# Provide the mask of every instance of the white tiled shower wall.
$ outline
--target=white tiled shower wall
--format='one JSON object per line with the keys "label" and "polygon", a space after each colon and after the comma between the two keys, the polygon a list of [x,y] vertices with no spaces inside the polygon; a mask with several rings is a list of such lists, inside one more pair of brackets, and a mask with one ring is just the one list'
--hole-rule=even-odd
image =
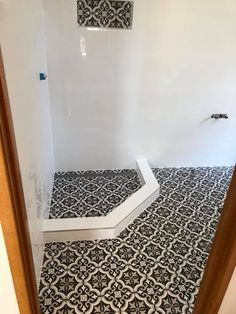
{"label": "white tiled shower wall", "polygon": [[[235,60],[236,48],[236,0],[204,0],[193,1],[185,0],[134,0],[133,30],[89,30],[78,27],[76,20],[76,0],[43,0],[45,12],[45,22],[50,96],[55,154],[55,165],[57,170],[99,168],[120,168],[133,166],[135,159],[145,157],[150,161],[152,166],[175,166],[232,165],[236,159],[236,148],[234,134],[236,134],[236,64]],[[230,120],[212,121],[209,117],[217,112],[229,114]]]}
{"label": "white tiled shower wall", "polygon": [[42,21],[42,4],[41,0],[0,0],[0,37],[10,100],[19,158],[27,209],[31,240],[32,244],[34,261],[37,279],[39,278],[43,248],[43,235],[42,231],[43,213],[48,211],[53,181],[54,167],[54,159],[52,137],[48,91],[48,86],[47,82],[40,82],[37,74],[41,71],[46,71],[46,63],[43,28]]}
{"label": "white tiled shower wall", "polygon": [[[234,135],[236,131],[236,60],[236,2],[232,0],[201,0],[197,1],[181,0],[134,0],[133,30],[89,30],[78,27],[76,20],[76,0],[43,0],[44,11],[41,0],[0,0],[0,33],[19,156],[30,227],[37,276],[39,275],[43,241],[42,228],[43,211],[47,212],[51,193],[54,168],[53,143],[55,151],[56,170],[66,170],[132,167],[136,158],[145,157],[155,166],[231,165],[235,162],[236,150]],[[51,106],[49,106],[47,81],[39,82],[37,73],[46,71],[46,63],[42,17],[45,16],[48,68]],[[230,120],[214,121],[207,119],[212,113],[225,112],[229,114]],[[54,137],[52,142],[51,117]]]}

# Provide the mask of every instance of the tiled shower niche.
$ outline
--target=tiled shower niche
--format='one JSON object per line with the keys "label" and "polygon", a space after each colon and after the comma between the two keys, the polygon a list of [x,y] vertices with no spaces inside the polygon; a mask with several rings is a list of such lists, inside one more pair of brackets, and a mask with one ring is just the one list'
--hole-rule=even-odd
{"label": "tiled shower niche", "polygon": [[79,26],[86,27],[94,27],[109,28],[128,29],[132,29],[133,7],[133,1],[121,1],[99,0],[77,0],[77,19]]}

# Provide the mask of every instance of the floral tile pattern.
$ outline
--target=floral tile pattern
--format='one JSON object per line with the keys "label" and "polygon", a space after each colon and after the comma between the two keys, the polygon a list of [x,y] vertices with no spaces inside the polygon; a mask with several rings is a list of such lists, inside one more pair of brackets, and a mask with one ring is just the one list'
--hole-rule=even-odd
{"label": "floral tile pattern", "polygon": [[136,170],[125,170],[86,171],[74,172],[66,172],[56,173],[54,182],[53,191],[49,216],[50,219],[61,218],[92,217],[105,216],[141,187]]}
{"label": "floral tile pattern", "polygon": [[220,215],[228,185],[232,174],[232,168],[219,167],[215,168],[182,168],[154,169],[155,174],[161,186],[161,196],[116,238],[96,241],[86,241],[51,243],[46,244],[39,291],[40,304],[42,313],[61,313],[65,314],[80,313],[111,314],[115,313],[126,314],[180,314],[184,313],[190,314],[192,311],[212,241]]}
{"label": "floral tile pattern", "polygon": [[88,27],[116,28],[123,29],[128,29],[132,28],[133,5],[133,1],[105,0],[77,0],[77,18],[79,26]]}

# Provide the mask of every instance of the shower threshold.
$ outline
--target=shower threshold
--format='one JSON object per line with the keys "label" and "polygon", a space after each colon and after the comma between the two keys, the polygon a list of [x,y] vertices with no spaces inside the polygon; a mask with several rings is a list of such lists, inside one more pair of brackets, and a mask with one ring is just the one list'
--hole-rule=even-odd
{"label": "shower threshold", "polygon": [[[130,195],[121,203],[111,210],[107,209],[103,212],[99,213],[96,217],[91,215],[86,217],[81,215],[81,213],[74,217],[70,218],[53,218],[53,215],[49,216],[49,219],[44,219],[44,233],[45,241],[47,242],[71,240],[88,240],[101,239],[114,238],[132,222],[145,209],[159,196],[160,187],[147,161],[143,159],[136,161],[137,167],[137,173],[141,184],[140,188]],[[73,173],[71,173],[71,174],[73,178]]]}

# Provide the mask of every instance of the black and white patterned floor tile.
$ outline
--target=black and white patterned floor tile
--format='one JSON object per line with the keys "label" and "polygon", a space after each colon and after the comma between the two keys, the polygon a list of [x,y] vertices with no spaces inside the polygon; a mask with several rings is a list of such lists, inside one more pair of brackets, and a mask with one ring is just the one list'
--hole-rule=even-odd
{"label": "black and white patterned floor tile", "polygon": [[89,171],[71,172],[64,172],[56,173],[54,182],[52,198],[49,216],[50,219],[57,218],[94,217],[99,216],[105,216],[141,187],[136,170],[131,170],[125,169],[123,170]]}
{"label": "black and white patterned floor tile", "polygon": [[46,244],[42,270],[39,294],[42,314],[56,313],[61,314],[83,313],[108,314],[118,313],[127,314],[170,314],[191,313],[198,290],[216,227],[221,211],[227,189],[232,173],[232,168],[222,167],[218,168],[206,168],[154,169],[155,174],[161,185],[161,196],[116,238],[107,240],[52,243]]}

